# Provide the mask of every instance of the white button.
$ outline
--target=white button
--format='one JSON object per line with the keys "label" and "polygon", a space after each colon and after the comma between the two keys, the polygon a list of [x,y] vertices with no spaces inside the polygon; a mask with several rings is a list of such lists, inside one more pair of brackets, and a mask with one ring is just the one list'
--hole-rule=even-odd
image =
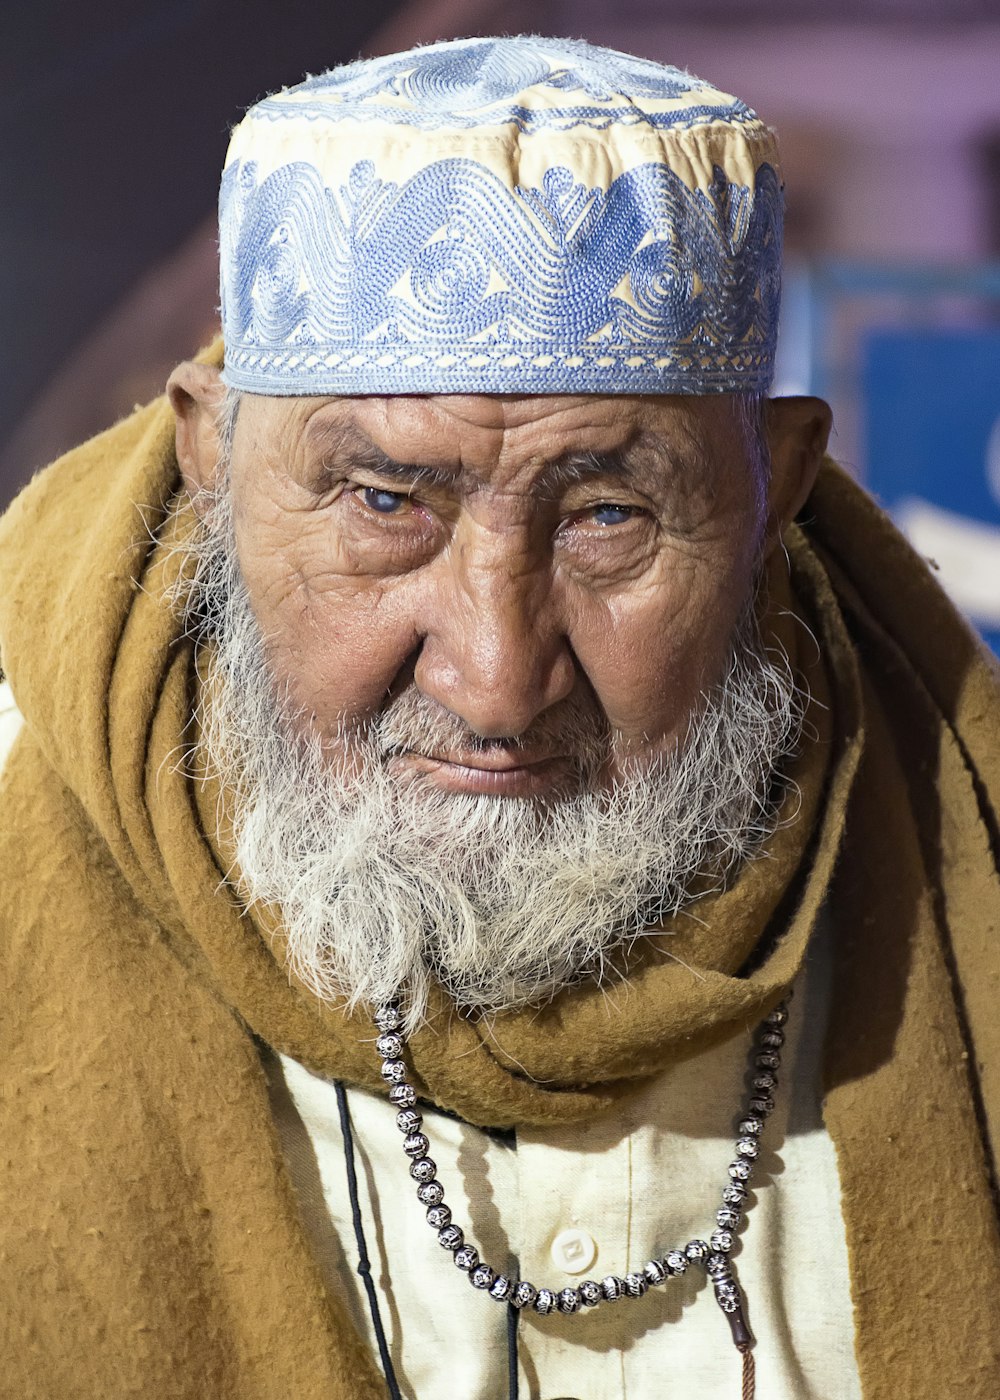
{"label": "white button", "polygon": [[571,1228],[561,1231],[553,1240],[550,1251],[552,1260],[556,1267],[570,1274],[581,1274],[587,1271],[595,1261],[597,1253],[597,1245],[591,1235],[581,1229]]}

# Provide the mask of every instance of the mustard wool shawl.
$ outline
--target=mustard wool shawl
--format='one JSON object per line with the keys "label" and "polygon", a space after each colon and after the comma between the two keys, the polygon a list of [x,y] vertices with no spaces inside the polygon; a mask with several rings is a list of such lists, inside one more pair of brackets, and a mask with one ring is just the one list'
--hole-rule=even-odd
{"label": "mustard wool shawl", "polygon": [[[0,522],[0,640],[3,665],[26,720],[0,784],[0,1398],[10,1400],[375,1400],[386,1393],[375,1361],[319,1278],[280,1151],[255,1036],[321,1075],[378,1085],[371,1021],[322,1005],[284,972],[277,921],[245,915],[225,880],[226,836],[215,832],[219,793],[189,775],[196,660],[164,596],[191,513],[180,493],[170,410],[161,398],[40,474]],[[824,1118],[838,1155],[864,1400],[995,1400],[1000,1391],[1000,1250],[995,1167],[1000,1131],[1000,827],[1000,688],[995,668],[920,561],[868,498],[828,461],[798,524],[786,533],[788,599],[820,643],[798,657],[815,695],[814,735],[797,764],[802,811],[727,890],[672,927],[667,959],[654,937],[631,972],[626,1015],[589,987],[568,991],[542,1012],[503,1016],[492,1038],[438,999],[432,1024],[411,1041],[415,1079],[426,1098],[480,1125],[567,1123],[593,1114],[708,1041],[748,1030],[793,982],[821,906],[836,932],[834,993],[824,1069]]]}

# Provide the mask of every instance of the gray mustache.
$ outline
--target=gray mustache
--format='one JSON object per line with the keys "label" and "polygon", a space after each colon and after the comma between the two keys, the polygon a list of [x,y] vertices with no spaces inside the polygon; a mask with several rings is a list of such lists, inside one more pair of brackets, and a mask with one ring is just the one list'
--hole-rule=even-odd
{"label": "gray mustache", "polygon": [[543,715],[522,734],[500,737],[479,735],[456,716],[411,684],[369,722],[369,735],[377,750],[387,759],[407,752],[485,754],[491,752],[524,752],[570,756],[582,770],[604,762],[614,746],[611,730],[593,698],[587,695],[582,687]]}

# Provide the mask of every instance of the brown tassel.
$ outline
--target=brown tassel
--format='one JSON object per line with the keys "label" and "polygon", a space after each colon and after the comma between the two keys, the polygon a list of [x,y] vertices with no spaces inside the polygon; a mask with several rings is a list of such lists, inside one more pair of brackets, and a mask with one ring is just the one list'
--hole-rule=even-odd
{"label": "brown tassel", "polygon": [[754,1400],[755,1394],[755,1364],[752,1351],[748,1348],[742,1351],[742,1400]]}

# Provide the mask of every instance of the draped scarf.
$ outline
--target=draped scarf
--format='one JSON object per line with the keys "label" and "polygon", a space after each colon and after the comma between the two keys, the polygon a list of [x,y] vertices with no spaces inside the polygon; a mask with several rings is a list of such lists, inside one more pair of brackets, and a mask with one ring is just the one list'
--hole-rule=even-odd
{"label": "draped scarf", "polygon": [[[0,1391],[5,1400],[113,1400],[130,1395],[243,1400],[373,1400],[385,1392],[376,1364],[313,1261],[272,1119],[258,1041],[347,1084],[379,1086],[371,1017],[324,1004],[287,974],[278,913],[243,910],[230,882],[224,795],[191,763],[203,666],[168,597],[194,517],[179,482],[170,409],[161,398],[39,474],[0,523],[0,637],[3,664],[25,721],[0,783],[0,909],[3,1208],[0,1212],[0,1302],[6,1333]],[[607,998],[596,985],[567,989],[549,1005],[482,1021],[457,1015],[441,992],[410,1048],[415,1081],[426,1099],[484,1127],[574,1123],[595,1115],[681,1058],[754,1026],[793,984],[821,909],[834,931],[834,987],[824,1063],[824,1119],[837,1151],[864,1400],[994,1397],[1000,1392],[1000,1241],[994,1160],[1000,1133],[1000,824],[1000,685],[995,667],[919,559],[869,498],[830,460],[771,568],[767,630],[785,645],[812,694],[808,739],[792,766],[781,821],[761,857],[644,942],[628,970],[628,997]]]}

